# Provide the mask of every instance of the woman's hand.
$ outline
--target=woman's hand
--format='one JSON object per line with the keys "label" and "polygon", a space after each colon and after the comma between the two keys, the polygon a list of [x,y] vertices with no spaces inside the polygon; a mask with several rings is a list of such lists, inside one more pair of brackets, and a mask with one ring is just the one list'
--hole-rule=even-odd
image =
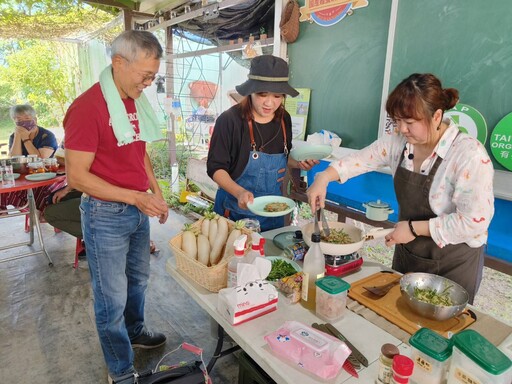
{"label": "woman's hand", "polygon": [[316,174],[314,182],[307,190],[308,201],[311,207],[312,212],[316,212],[320,208],[324,208],[325,204],[326,190],[329,182],[334,181],[340,180],[340,176],[334,167],[329,166],[325,171]]}
{"label": "woman's hand", "polygon": [[15,136],[20,138],[20,141],[22,141],[30,138],[30,131],[21,126],[16,126],[14,134]]}
{"label": "woman's hand", "polygon": [[416,239],[410,230],[409,226],[408,221],[401,221],[396,224],[394,231],[389,234],[385,236],[385,242],[386,246],[390,247],[396,244],[405,244],[410,242]]}
{"label": "woman's hand", "polygon": [[248,209],[247,205],[248,203],[252,203],[254,200],[254,194],[244,189],[242,189],[236,196],[238,202],[238,206],[242,209],[246,210]]}

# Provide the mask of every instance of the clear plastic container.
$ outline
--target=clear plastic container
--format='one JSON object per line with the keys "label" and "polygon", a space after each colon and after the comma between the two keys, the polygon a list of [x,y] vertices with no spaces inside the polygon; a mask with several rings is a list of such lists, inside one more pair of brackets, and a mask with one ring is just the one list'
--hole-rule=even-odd
{"label": "clear plastic container", "polygon": [[350,284],[339,278],[334,276],[327,276],[316,281],[316,315],[328,321],[335,321],[343,317],[346,309],[347,292],[350,287]]}
{"label": "clear plastic container", "polygon": [[415,384],[435,384],[444,383],[449,367],[452,350],[450,341],[437,333],[427,328],[421,328],[408,340],[411,347],[411,357],[414,362],[414,370],[409,382]]}
{"label": "clear plastic container", "polygon": [[463,330],[452,337],[451,341],[453,345],[452,359],[448,375],[448,384],[482,384],[486,383],[499,384],[508,384],[512,383],[512,363],[510,359],[494,345],[476,331],[472,330]]}
{"label": "clear plastic container", "polygon": [[59,165],[56,158],[44,158],[43,161],[44,166],[47,172],[57,172],[59,167]]}
{"label": "clear plastic container", "polygon": [[35,161],[37,162],[32,162],[28,163],[28,172],[29,174],[40,173],[44,173],[46,172],[45,167],[43,161]]}

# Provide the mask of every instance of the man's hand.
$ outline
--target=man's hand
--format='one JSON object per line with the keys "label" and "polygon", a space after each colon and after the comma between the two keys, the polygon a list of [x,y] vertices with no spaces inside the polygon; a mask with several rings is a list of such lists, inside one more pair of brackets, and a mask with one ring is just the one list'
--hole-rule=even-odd
{"label": "man's hand", "polygon": [[52,200],[53,204],[55,204],[61,201],[61,200],[73,189],[68,186],[67,186],[54,193]]}
{"label": "man's hand", "polygon": [[139,192],[136,197],[135,206],[141,211],[147,215],[151,217],[162,217],[164,214],[166,219],[168,212],[168,207],[166,203],[162,197],[156,195],[151,193]]}
{"label": "man's hand", "polygon": [[319,164],[319,162],[318,160],[314,160],[308,159],[306,160],[297,162],[297,168],[298,168],[302,170],[308,171],[314,167],[315,165]]}

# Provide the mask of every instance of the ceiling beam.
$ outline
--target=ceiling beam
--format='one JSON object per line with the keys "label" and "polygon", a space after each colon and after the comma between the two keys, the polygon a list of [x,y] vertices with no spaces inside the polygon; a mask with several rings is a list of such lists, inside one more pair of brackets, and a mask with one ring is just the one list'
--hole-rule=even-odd
{"label": "ceiling beam", "polygon": [[138,10],[139,8],[139,3],[131,0],[85,0],[85,2],[92,4],[96,4],[123,9],[134,10]]}

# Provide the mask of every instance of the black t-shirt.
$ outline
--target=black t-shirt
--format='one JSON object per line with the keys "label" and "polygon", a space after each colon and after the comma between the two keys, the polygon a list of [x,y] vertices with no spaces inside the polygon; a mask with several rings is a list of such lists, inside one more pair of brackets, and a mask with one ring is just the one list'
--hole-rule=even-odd
{"label": "black t-shirt", "polygon": [[[207,173],[211,178],[217,170],[221,169],[226,170],[234,181],[240,176],[247,165],[251,149],[251,143],[248,124],[242,117],[241,109],[239,105],[235,105],[223,113],[217,118],[211,139],[207,163]],[[263,124],[253,122],[253,129],[256,146],[258,151],[263,142],[264,146],[263,152],[270,154],[278,154],[284,152],[284,139],[281,126],[281,121],[273,121]],[[288,150],[291,150],[292,144],[291,117],[285,110],[284,119],[286,130],[287,144]]]}

